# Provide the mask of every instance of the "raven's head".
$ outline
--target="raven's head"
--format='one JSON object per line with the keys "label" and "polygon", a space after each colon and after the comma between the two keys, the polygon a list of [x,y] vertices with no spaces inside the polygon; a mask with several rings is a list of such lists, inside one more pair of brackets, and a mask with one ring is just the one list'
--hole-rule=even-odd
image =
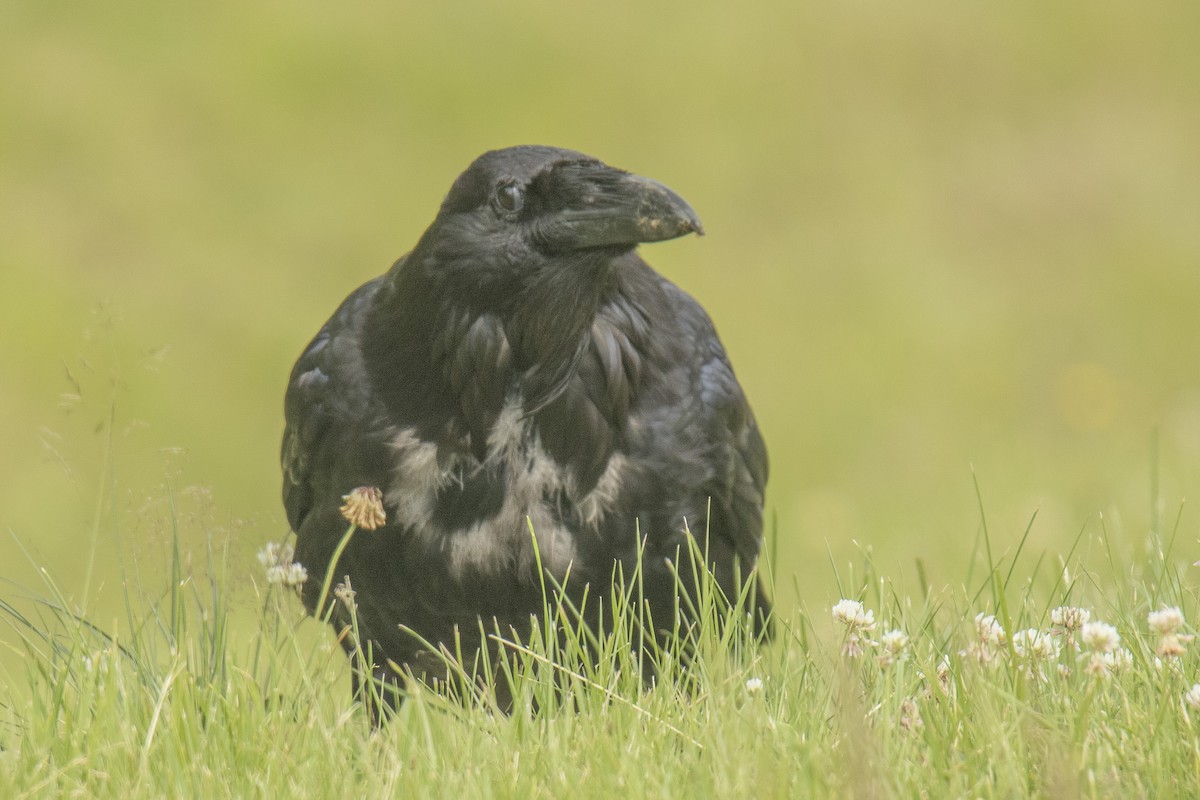
{"label": "raven's head", "polygon": [[588,347],[598,309],[624,294],[629,279],[648,282],[647,269],[631,252],[640,244],[703,232],[698,216],[684,200],[662,184],[614,168],[575,151],[536,146],[521,146],[484,153],[456,180],[434,220],[414,249],[396,262],[374,299],[364,350],[379,386],[389,386],[396,412],[433,418],[447,409],[462,408],[477,442],[483,442],[509,390],[510,369],[519,375],[526,413],[535,413],[560,395]]}
{"label": "raven's head", "polygon": [[665,240],[704,230],[693,209],[673,191],[658,182],[619,170],[578,152],[543,146],[523,146],[491,151],[479,157],[454,183],[436,218],[413,254],[432,271],[448,271],[480,288],[502,281],[515,289],[546,265],[571,263],[596,263],[588,254],[609,258],[643,243]]}

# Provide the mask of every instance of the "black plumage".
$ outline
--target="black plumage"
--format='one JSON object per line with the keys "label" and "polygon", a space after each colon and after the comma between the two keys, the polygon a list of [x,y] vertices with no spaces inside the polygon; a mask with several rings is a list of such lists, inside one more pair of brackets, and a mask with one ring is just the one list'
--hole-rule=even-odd
{"label": "black plumage", "polygon": [[[578,601],[588,583],[593,624],[617,567],[632,576],[641,546],[643,592],[658,627],[669,627],[678,602],[674,566],[691,551],[685,530],[691,527],[721,588],[732,598],[760,553],[767,456],[757,425],[708,315],[691,297],[651,269],[635,252],[636,245],[703,231],[694,210],[667,187],[572,151],[529,145],[484,153],[456,180],[434,221],[410,253],[347,298],[300,356],[289,381],[282,455],[284,505],[297,538],[296,557],[309,571],[303,599],[314,613],[331,558],[348,525],[339,512],[343,495],[362,485],[383,490],[387,526],[354,534],[335,569],[333,583],[348,575],[356,594],[360,644],[371,651],[375,678],[397,681],[396,669],[425,670],[421,643],[401,625],[433,644],[460,645],[468,656],[480,646],[480,628],[525,631],[544,601],[539,565]],[[761,627],[770,605],[757,582],[748,595]],[[334,625],[346,625],[345,608],[336,607]]]}

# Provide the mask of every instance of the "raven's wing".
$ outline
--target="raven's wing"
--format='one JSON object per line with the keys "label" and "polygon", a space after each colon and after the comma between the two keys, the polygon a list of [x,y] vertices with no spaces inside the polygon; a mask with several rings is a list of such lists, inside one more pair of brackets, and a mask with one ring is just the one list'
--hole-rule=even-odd
{"label": "raven's wing", "polygon": [[761,549],[764,494],[768,473],[768,461],[766,447],[747,399],[735,375],[727,355],[708,314],[691,296],[664,278],[661,283],[680,330],[675,353],[686,376],[686,387],[682,387],[683,418],[679,423],[688,443],[700,449],[705,478],[700,487],[710,504],[707,515],[708,529],[712,535],[726,540],[745,566],[755,564]]}
{"label": "raven's wing", "polygon": [[375,410],[367,374],[360,351],[360,339],[363,322],[382,279],[375,279],[363,285],[347,298],[306,348],[293,368],[285,397],[285,428],[282,445],[283,499],[289,524],[298,534],[320,501],[336,498],[358,485],[369,485],[368,475],[361,476],[363,459],[371,454],[363,451],[361,438]]}

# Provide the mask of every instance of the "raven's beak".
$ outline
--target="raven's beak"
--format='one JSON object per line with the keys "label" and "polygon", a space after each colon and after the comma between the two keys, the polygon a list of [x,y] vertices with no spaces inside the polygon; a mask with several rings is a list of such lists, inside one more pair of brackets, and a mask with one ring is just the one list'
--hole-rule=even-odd
{"label": "raven's beak", "polygon": [[565,201],[563,208],[538,224],[537,238],[546,246],[556,249],[581,249],[611,247],[633,247],[637,244],[667,240],[691,233],[703,235],[703,227],[695,211],[679,195],[659,182],[612,168],[598,162],[577,162],[558,166],[553,175],[555,193]]}

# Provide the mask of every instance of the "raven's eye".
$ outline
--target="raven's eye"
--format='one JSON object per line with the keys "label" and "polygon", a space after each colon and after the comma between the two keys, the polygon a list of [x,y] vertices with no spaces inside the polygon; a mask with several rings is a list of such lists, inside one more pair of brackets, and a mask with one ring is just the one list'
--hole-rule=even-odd
{"label": "raven's eye", "polygon": [[503,211],[509,213],[514,213],[520,211],[524,204],[524,193],[521,187],[515,184],[506,184],[499,187],[496,192],[495,201],[498,207]]}

